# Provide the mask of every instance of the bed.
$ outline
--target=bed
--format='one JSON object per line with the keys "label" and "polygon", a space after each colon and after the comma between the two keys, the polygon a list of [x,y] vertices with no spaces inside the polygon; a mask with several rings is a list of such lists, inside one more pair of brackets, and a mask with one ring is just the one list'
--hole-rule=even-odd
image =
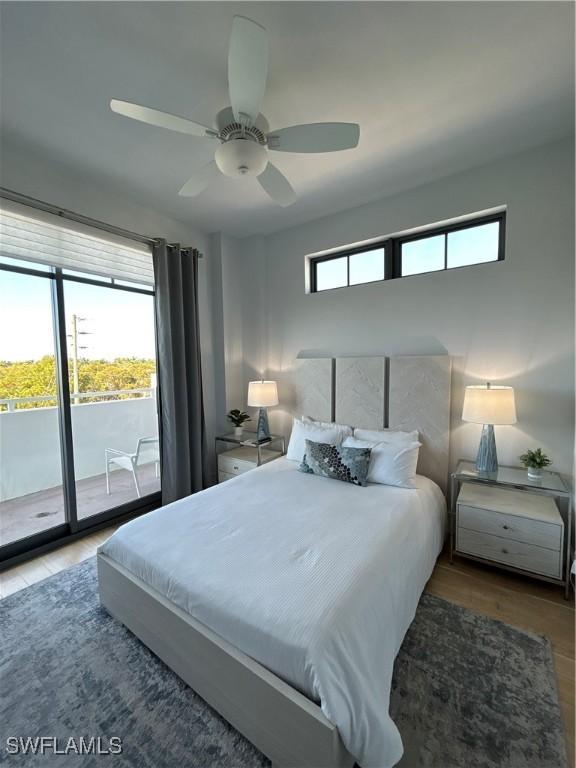
{"label": "bed", "polygon": [[[401,738],[387,711],[394,660],[443,543],[446,505],[439,483],[420,473],[413,491],[374,484],[364,488],[298,472],[296,464],[282,458],[227,482],[133,520],[117,531],[98,551],[101,602],[223,716],[279,766],[352,766],[356,760],[364,768],[394,766],[402,754]],[[383,420],[390,421],[394,406],[390,378],[395,366],[382,362]],[[359,374],[358,397],[368,402],[380,385],[372,357],[354,365],[371,372],[370,395],[359,394],[369,379]],[[421,381],[414,371],[426,371],[426,391],[430,388],[430,358],[420,358],[415,370],[412,357],[410,378]],[[426,414],[424,431],[438,441],[440,415]],[[337,373],[331,376],[333,416],[338,416]],[[438,398],[438,371],[450,370],[444,364],[436,369],[433,397]],[[407,388],[400,387],[404,402]]]}

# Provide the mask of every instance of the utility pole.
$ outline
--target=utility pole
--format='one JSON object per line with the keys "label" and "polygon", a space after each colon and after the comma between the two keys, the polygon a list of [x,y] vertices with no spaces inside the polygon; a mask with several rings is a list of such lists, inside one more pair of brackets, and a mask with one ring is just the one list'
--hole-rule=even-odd
{"label": "utility pole", "polygon": [[74,404],[79,404],[81,399],[77,396],[79,392],[79,376],[78,355],[78,351],[86,349],[87,347],[78,345],[78,335],[88,335],[89,332],[81,331],[79,329],[79,323],[86,320],[86,318],[73,314],[71,323],[72,327],[72,333],[68,335],[72,342],[72,355],[73,387],[73,400]]}
{"label": "utility pole", "polygon": [[[79,389],[78,357],[78,319],[76,314],[72,314],[72,354],[73,376],[73,390],[74,394],[78,393]],[[79,400],[76,396],[73,403],[78,404]]]}

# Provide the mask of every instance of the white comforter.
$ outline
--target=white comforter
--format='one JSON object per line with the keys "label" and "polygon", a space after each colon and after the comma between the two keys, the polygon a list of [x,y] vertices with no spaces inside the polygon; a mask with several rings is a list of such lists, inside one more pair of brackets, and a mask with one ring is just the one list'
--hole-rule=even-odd
{"label": "white comforter", "polygon": [[415,491],[373,484],[365,488],[298,472],[296,463],[280,459],[227,482],[139,517],[122,527],[99,549],[161,594],[312,699],[319,701],[327,718],[337,726],[344,744],[363,768],[386,768],[397,763],[403,752],[400,734],[388,714],[393,663],[442,545],[446,503],[437,485],[420,476]]}

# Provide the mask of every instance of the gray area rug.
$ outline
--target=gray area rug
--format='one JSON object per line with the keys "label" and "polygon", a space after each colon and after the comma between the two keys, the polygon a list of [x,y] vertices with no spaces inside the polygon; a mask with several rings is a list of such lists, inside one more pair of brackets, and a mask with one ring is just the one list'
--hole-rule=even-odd
{"label": "gray area rug", "polygon": [[[258,768],[271,763],[223,720],[128,631],[99,606],[94,558],[0,601],[0,763],[12,765],[64,766],[104,766],[144,768]],[[406,751],[401,768],[563,768],[567,765],[551,652],[547,641],[425,594],[396,662],[390,711],[402,734]],[[101,737],[101,749],[108,750],[111,735],[122,738],[122,754],[22,756],[6,754],[6,739],[11,736],[58,736],[57,748],[65,750],[69,736]]]}

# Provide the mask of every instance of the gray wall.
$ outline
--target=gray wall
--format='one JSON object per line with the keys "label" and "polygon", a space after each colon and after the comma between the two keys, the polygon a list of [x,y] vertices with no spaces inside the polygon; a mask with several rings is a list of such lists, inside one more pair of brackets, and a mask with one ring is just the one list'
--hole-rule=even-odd
{"label": "gray wall", "polygon": [[[447,352],[453,357],[452,460],[475,455],[481,427],[460,421],[464,385],[490,380],[515,386],[519,424],[512,427],[496,427],[500,463],[518,464],[518,455],[527,447],[539,445],[553,457],[556,470],[572,475],[574,428],[574,204],[572,140],[565,140],[441,180],[403,194],[349,210],[264,238],[247,238],[238,244],[242,262],[242,290],[252,295],[252,306],[241,310],[233,324],[235,334],[243,336],[244,375],[239,383],[236,369],[237,398],[243,402],[251,361],[267,360],[268,377],[286,380],[297,356]],[[506,261],[314,294],[305,293],[305,254],[409,229],[498,206],[507,205]],[[289,428],[289,418],[279,405],[273,414],[272,425],[285,431]],[[257,275],[265,274],[265,290],[256,306]],[[265,333],[255,333],[255,317],[265,319]]]}
{"label": "gray wall", "polygon": [[248,381],[261,378],[266,373],[266,331],[267,319],[263,304],[266,289],[265,244],[263,237],[240,240],[224,235],[219,235],[214,237],[219,243],[222,269],[221,273],[223,332],[225,359],[225,410],[233,408],[246,409],[247,387]]}
{"label": "gray wall", "polygon": [[[428,353],[448,352],[453,358],[452,458],[475,456],[480,428],[460,422],[464,385],[487,379],[513,384],[517,392],[518,426],[496,428],[501,463],[517,463],[517,455],[529,445],[540,445],[553,456],[557,470],[572,474],[574,419],[574,205],[572,141],[565,140],[412,190],[266,237],[236,239],[221,234],[209,236],[175,220],[135,204],[111,189],[17,148],[2,146],[2,185],[140,233],[193,243],[206,254],[200,266],[200,307],[208,436],[225,427],[226,409],[245,406],[248,380],[264,375],[286,381],[297,355]],[[309,295],[305,291],[305,254],[394,233],[500,205],[508,205],[506,262]],[[280,406],[272,412],[272,427],[288,431],[289,417]]]}

